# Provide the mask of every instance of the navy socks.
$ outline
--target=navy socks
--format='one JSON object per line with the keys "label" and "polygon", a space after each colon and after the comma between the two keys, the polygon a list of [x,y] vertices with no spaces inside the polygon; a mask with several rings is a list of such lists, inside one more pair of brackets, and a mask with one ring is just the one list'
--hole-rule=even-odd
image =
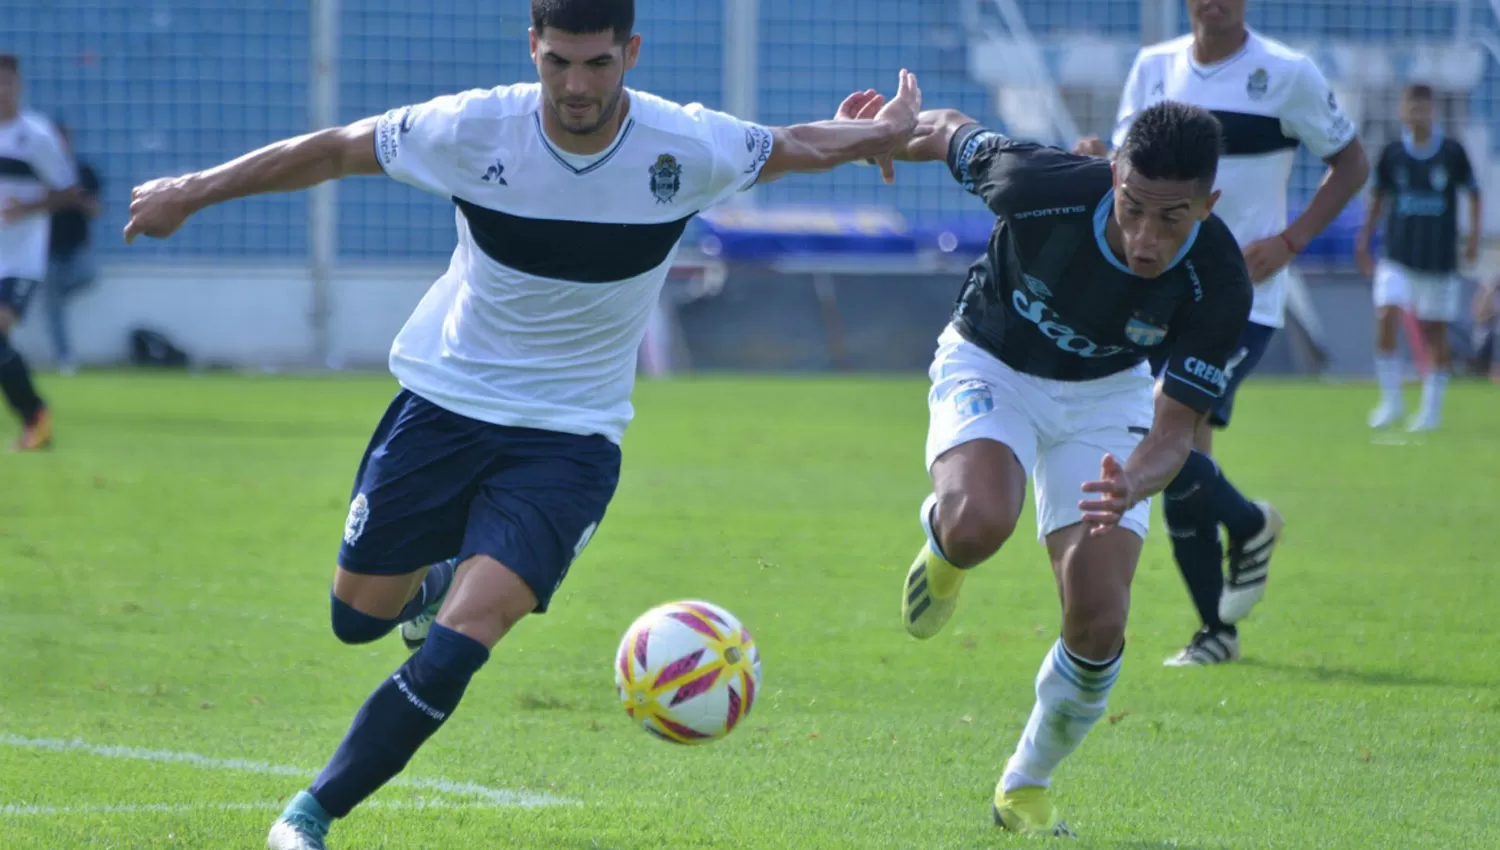
{"label": "navy socks", "polygon": [[421,746],[451,716],[474,674],[488,661],[489,651],[480,642],[438,624],[433,625],[423,646],[375,690],[357,714],[342,743],[309,791],[329,817],[341,818],[399,773]]}

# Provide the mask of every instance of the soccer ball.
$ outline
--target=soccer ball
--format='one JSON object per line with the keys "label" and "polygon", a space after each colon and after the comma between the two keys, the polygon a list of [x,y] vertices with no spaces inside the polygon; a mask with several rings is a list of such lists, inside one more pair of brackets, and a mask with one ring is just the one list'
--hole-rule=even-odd
{"label": "soccer ball", "polygon": [[627,714],[659,739],[682,744],[703,744],[726,737],[750,712],[760,688],[761,664],[758,650],[748,630],[729,611],[704,601],[678,601],[654,607],[636,619],[626,631],[617,650],[615,674],[618,695]]}

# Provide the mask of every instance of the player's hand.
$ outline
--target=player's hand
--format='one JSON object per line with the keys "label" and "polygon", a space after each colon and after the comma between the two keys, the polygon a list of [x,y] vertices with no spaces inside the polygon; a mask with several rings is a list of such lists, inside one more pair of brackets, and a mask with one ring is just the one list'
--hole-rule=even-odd
{"label": "player's hand", "polygon": [[1077,141],[1072,150],[1074,154],[1087,156],[1102,157],[1106,156],[1108,152],[1107,145],[1099,138],[1095,136],[1085,136]]}
{"label": "player's hand", "polygon": [[[834,120],[873,120],[886,101],[884,95],[872,89],[850,94],[841,104],[835,115]],[[865,159],[864,165],[881,165],[883,175],[887,172],[886,163],[891,157]],[[890,170],[893,176],[893,165]]]}
{"label": "player's hand", "polygon": [[[897,95],[878,109],[873,119],[892,122],[903,137],[904,146],[917,127],[922,104],[922,95],[915,75],[906,69],[902,69]],[[888,184],[893,183],[895,179],[894,165],[892,156],[878,158],[883,180]]]}
{"label": "player's hand", "polygon": [[16,223],[27,216],[25,204],[18,199],[14,198],[7,198],[3,208],[0,208],[0,221],[7,225]]}
{"label": "player's hand", "polygon": [[134,188],[129,210],[130,218],[123,231],[124,239],[128,245],[141,235],[164,240],[178,230],[194,210],[188,196],[184,177],[151,180]]}
{"label": "player's hand", "polygon": [[1135,487],[1123,465],[1110,454],[1106,454],[1101,463],[1101,472],[1098,480],[1084,483],[1081,490],[1086,493],[1095,494],[1097,498],[1080,500],[1078,504],[1084,522],[1090,525],[1089,532],[1091,536],[1099,536],[1118,525],[1126,512],[1137,502]]}
{"label": "player's hand", "polygon": [[866,90],[852,93],[841,103],[835,115],[833,120],[860,120],[873,118],[886,101],[884,95],[873,89]]}
{"label": "player's hand", "polygon": [[1364,278],[1374,278],[1375,264],[1368,242],[1361,240],[1355,245],[1355,258],[1358,271]]}
{"label": "player's hand", "polygon": [[1294,255],[1283,239],[1277,235],[1251,242],[1243,251],[1243,256],[1253,284],[1260,284],[1285,267],[1292,261]]}

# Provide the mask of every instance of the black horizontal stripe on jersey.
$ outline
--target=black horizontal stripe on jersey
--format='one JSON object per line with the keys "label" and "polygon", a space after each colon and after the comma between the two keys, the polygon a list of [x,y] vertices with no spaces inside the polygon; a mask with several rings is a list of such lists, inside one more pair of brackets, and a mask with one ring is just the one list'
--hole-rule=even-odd
{"label": "black horizontal stripe on jersey", "polygon": [[0,156],[0,177],[14,177],[40,179],[31,163],[20,159]]}
{"label": "black horizontal stripe on jersey", "polygon": [[1222,110],[1211,110],[1222,126],[1225,156],[1244,156],[1265,154],[1296,148],[1301,142],[1284,134],[1279,117]]}
{"label": "black horizontal stripe on jersey", "polygon": [[586,222],[522,217],[496,211],[454,196],[453,200],[465,217],[475,244],[494,261],[523,274],[581,283],[610,283],[637,277],[663,264],[677,243],[692,215],[668,222],[632,224]]}

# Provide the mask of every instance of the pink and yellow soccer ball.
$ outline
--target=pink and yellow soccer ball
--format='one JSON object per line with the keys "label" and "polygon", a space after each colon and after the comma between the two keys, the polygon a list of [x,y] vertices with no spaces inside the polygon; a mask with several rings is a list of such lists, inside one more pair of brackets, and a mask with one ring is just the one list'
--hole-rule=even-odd
{"label": "pink and yellow soccer ball", "polygon": [[761,658],[752,636],[736,617],[721,607],[702,601],[677,601],[654,607],[635,620],[626,631],[616,652],[615,675],[618,695],[627,714],[653,736],[678,744],[704,744],[727,736],[750,713],[761,688]]}

